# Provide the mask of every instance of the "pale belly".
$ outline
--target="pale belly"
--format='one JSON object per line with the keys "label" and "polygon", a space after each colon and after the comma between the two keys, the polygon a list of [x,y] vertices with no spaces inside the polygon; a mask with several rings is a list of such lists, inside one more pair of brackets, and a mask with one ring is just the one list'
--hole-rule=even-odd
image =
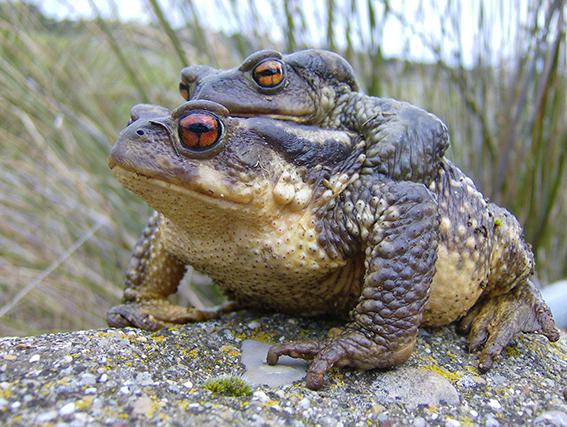
{"label": "pale belly", "polygon": [[218,284],[230,300],[235,300],[250,308],[310,316],[324,314],[343,316],[354,306],[360,294],[363,271],[362,262],[355,260],[331,260],[319,244],[307,217],[300,217],[295,224],[276,224],[268,230],[236,222],[223,221],[223,226],[203,232],[185,233],[169,221],[165,220],[164,235],[169,250],[197,270],[206,274]]}

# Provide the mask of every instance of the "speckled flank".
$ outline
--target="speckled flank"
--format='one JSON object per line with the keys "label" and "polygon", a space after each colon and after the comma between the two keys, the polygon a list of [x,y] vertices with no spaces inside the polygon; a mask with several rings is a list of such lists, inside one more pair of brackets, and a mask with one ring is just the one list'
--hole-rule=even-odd
{"label": "speckled flank", "polygon": [[465,315],[481,296],[503,294],[524,281],[533,270],[533,256],[522,235],[523,231],[517,220],[506,210],[486,201],[481,193],[477,191],[472,181],[450,162],[445,159],[436,179],[430,186],[430,190],[437,194],[440,218],[438,260],[430,297],[424,313],[424,323],[428,325],[444,325]]}
{"label": "speckled flank", "polygon": [[449,162],[445,161],[439,171],[438,176],[430,186],[430,190],[437,194],[440,218],[438,260],[430,297],[424,313],[424,323],[428,325],[445,325],[465,314],[477,300],[487,286],[490,269],[490,258],[492,250],[492,227],[486,201],[474,186],[473,182]]}

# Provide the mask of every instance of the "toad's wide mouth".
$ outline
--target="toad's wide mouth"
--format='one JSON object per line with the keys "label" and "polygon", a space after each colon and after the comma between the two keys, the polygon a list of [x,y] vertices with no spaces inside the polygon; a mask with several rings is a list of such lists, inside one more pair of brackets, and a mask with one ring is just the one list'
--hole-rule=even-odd
{"label": "toad's wide mouth", "polygon": [[114,176],[128,189],[141,196],[146,199],[148,195],[148,188],[155,188],[155,191],[164,191],[176,193],[182,196],[186,196],[199,199],[207,202],[226,206],[231,204],[241,206],[251,204],[253,197],[251,189],[246,187],[238,188],[231,188],[218,182],[218,177],[210,175],[206,173],[199,174],[189,181],[182,181],[154,172],[148,173],[138,170],[131,170],[115,163],[110,159],[109,164]]}

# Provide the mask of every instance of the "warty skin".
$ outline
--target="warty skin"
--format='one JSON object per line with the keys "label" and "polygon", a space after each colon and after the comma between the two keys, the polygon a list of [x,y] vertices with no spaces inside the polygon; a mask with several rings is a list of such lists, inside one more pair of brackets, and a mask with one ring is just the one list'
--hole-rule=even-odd
{"label": "warty skin", "polygon": [[[303,315],[332,314],[346,319],[344,327],[330,330],[327,339],[273,345],[266,358],[273,365],[282,354],[312,360],[306,379],[308,388],[322,388],[325,372],[333,366],[349,366],[362,369],[395,367],[410,357],[420,325],[443,325],[461,318],[461,331],[468,332],[471,351],[481,350],[479,366],[484,371],[518,332],[538,332],[555,341],[559,336],[549,312],[529,278],[533,268],[533,258],[517,220],[505,210],[485,200],[466,176],[448,160],[442,159],[430,185],[392,179],[367,167],[367,151],[371,145],[356,132],[330,130],[262,117],[232,117],[224,106],[208,101],[190,101],[171,113],[158,106],[138,106],[133,109],[133,122],[121,132],[108,163],[119,180],[156,210],[136,247],[127,274],[124,304],[111,309],[107,318],[111,326],[135,326],[152,330],[169,325],[209,319],[236,308],[274,310]],[[231,301],[218,309],[201,310],[173,305],[166,298],[176,290],[188,265],[212,277]],[[204,151],[191,151],[183,141],[180,125],[189,115],[193,119],[189,141],[211,130],[203,125],[212,117],[218,120],[220,139]]]}

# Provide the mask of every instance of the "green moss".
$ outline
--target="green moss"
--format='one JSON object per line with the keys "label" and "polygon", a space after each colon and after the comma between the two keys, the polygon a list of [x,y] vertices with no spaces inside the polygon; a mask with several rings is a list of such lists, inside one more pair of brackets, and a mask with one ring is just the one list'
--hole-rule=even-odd
{"label": "green moss", "polygon": [[516,357],[520,356],[520,352],[516,346],[509,346],[505,348],[505,353],[510,357]]}
{"label": "green moss", "polygon": [[245,382],[242,378],[235,376],[223,376],[221,377],[213,378],[206,381],[203,385],[204,388],[216,394],[232,397],[239,397],[250,396],[252,392],[251,386]]}
{"label": "green moss", "polygon": [[502,224],[502,219],[500,218],[495,218],[494,222],[494,226],[497,227],[501,226]]}

